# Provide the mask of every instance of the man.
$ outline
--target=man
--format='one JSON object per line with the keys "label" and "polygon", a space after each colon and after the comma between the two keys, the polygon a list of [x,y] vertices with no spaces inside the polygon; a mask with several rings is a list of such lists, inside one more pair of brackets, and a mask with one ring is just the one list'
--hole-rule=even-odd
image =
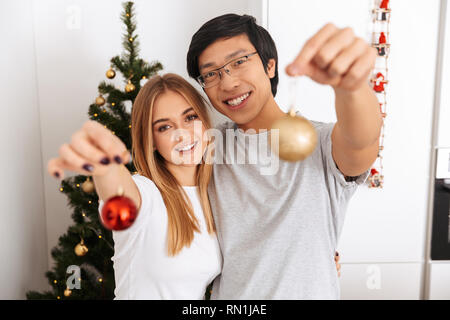
{"label": "man", "polygon": [[[216,164],[209,192],[223,257],[222,274],[214,282],[211,299],[339,299],[338,277],[333,259],[348,202],[356,190],[368,177],[370,168],[377,156],[382,122],[378,102],[368,83],[368,77],[374,65],[377,51],[353,34],[352,29],[340,29],[328,23],[306,42],[296,58],[285,70],[291,76],[307,76],[319,83],[332,86],[335,93],[336,123],[312,122],[318,134],[318,146],[306,160],[292,163],[280,160],[278,169],[271,174],[261,174],[261,163],[240,165],[232,163]],[[232,130],[236,133],[237,154],[248,153],[248,148],[245,139],[255,135],[264,144],[260,150],[267,150],[268,131],[273,122],[286,115],[274,100],[278,82],[278,59],[274,42],[266,30],[258,25],[253,17],[228,14],[209,20],[193,36],[187,56],[188,74],[200,83],[215,109],[232,120],[221,127],[221,131]],[[235,150],[225,147],[224,156]],[[242,132],[253,129],[253,134]]]}

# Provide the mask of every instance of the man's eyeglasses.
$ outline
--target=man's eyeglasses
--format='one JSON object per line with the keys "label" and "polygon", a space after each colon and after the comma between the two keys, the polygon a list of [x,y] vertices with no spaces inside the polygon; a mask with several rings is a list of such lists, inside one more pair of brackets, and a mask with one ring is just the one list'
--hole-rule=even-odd
{"label": "man's eyeglasses", "polygon": [[197,77],[196,79],[200,85],[204,88],[209,88],[218,84],[222,77],[222,73],[221,69],[223,69],[228,75],[233,76],[239,75],[242,71],[246,69],[246,65],[248,61],[249,57],[250,57],[258,53],[254,52],[244,56],[234,59],[230,61],[221,67],[207,72]]}

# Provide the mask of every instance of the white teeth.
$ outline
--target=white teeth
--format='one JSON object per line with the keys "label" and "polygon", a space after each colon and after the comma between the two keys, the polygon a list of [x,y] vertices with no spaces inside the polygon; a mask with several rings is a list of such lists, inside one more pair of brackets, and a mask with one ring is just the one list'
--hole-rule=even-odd
{"label": "white teeth", "polygon": [[236,98],[232,100],[228,100],[227,103],[228,104],[232,106],[234,106],[238,105],[245,99],[249,96],[249,93],[247,93],[245,94],[240,97]]}
{"label": "white teeth", "polygon": [[197,142],[193,142],[195,143],[188,145],[181,148],[176,148],[176,151],[187,151],[193,148],[194,146]]}

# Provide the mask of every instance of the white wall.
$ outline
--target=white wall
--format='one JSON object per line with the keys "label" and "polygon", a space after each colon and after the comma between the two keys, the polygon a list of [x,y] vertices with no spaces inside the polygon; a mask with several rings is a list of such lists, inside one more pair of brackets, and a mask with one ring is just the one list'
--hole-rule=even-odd
{"label": "white wall", "polygon": [[[393,298],[416,299],[421,295],[421,271],[423,267],[430,167],[432,126],[439,1],[431,1],[425,6],[419,0],[409,1],[391,1],[391,53],[389,59],[389,75],[387,115],[385,122],[385,148],[382,153],[385,181],[384,188],[379,190],[361,187],[354,196],[348,208],[346,220],[338,248],[342,255],[343,268],[342,281],[342,298]],[[370,10],[372,1],[350,0],[344,2],[331,0],[311,1],[286,0],[282,1],[268,0],[268,12],[269,30],[277,44],[280,59],[279,64],[281,70],[295,57],[306,40],[327,22],[332,22],[341,27],[351,26],[357,35],[369,40],[371,28]],[[317,84],[307,79],[301,79],[297,99],[300,111],[309,118],[326,122],[336,121],[332,89]],[[281,72],[278,102],[286,111],[289,100],[287,94],[288,78]],[[379,271],[381,287],[370,289],[367,283],[373,275]]]}
{"label": "white wall", "polygon": [[[72,133],[79,128],[88,118],[87,114],[88,108],[98,94],[97,87],[102,80],[106,80],[105,73],[110,66],[109,62],[112,57],[122,53],[122,36],[124,26],[120,19],[122,9],[121,0],[98,0],[94,1],[70,0],[40,0],[34,2],[33,13],[36,48],[37,73],[42,137],[42,169],[44,173],[44,183],[48,240],[48,259],[50,266],[53,262],[49,250],[56,245],[59,237],[73,222],[71,218],[72,211],[67,205],[67,197],[59,191],[59,183],[46,173],[46,164],[49,159],[58,155],[58,147],[65,142],[69,142]],[[203,23],[216,16],[227,13],[243,14],[248,12],[260,19],[260,3],[256,0],[243,1],[239,0],[218,1],[200,0],[169,0],[165,1],[135,1],[136,19],[141,51],[140,56],[148,61],[159,60],[164,66],[162,73],[175,72],[187,78],[186,63],[186,55],[192,35]],[[116,77],[112,82],[119,86],[124,86],[120,77]],[[75,174],[67,172],[65,176],[71,176]],[[195,81],[189,80],[199,88]]]}
{"label": "white wall", "polygon": [[0,37],[2,44],[0,51],[0,89],[2,98],[1,105],[2,117],[0,117],[0,144],[2,151],[0,162],[2,168],[0,194],[0,203],[2,203],[0,230],[2,240],[0,244],[0,256],[2,260],[0,267],[0,299],[24,299],[26,291],[44,286],[47,281],[43,274],[48,269],[47,258],[47,241],[42,166],[40,119],[36,81],[35,51],[33,37],[32,13],[30,0],[0,2]]}

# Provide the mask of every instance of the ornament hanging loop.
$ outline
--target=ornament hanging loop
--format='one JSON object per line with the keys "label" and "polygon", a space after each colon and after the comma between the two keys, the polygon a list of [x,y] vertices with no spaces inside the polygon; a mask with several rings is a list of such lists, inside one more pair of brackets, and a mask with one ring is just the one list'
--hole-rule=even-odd
{"label": "ornament hanging loop", "polygon": [[298,77],[294,77],[289,80],[289,100],[290,98],[289,104],[290,108],[289,113],[290,116],[295,117],[296,113],[296,109],[295,111],[296,105],[296,99],[298,87]]}

